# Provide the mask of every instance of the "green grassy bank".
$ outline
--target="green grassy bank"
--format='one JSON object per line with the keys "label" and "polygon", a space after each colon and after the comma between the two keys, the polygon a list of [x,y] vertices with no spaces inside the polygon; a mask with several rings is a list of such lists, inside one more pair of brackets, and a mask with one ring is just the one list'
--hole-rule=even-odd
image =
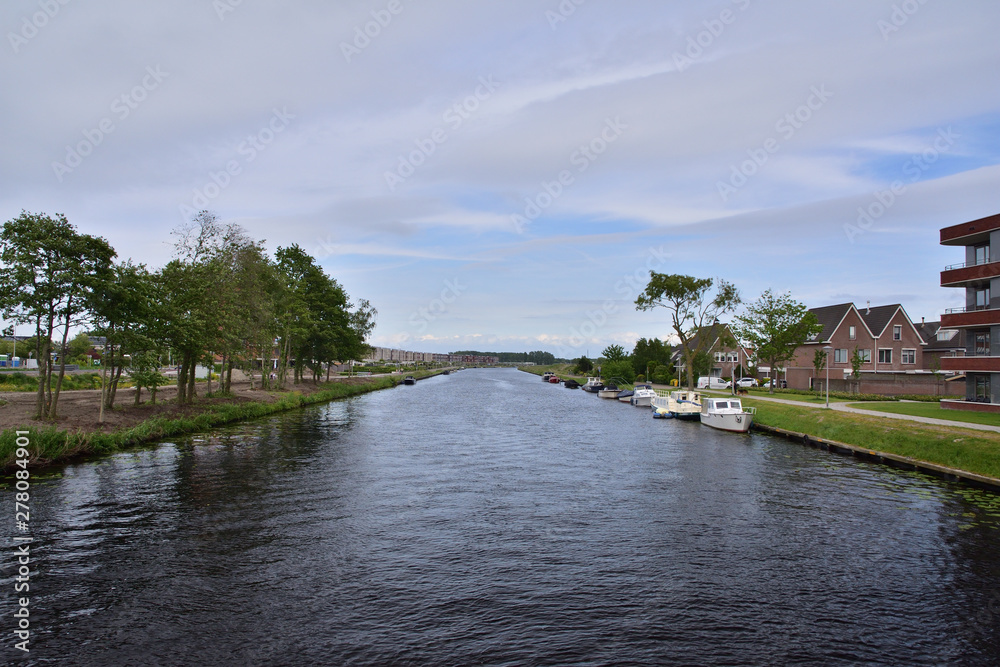
{"label": "green grassy bank", "polygon": [[[296,392],[285,394],[273,402],[239,402],[206,404],[201,412],[185,417],[154,417],[135,426],[107,433],[66,431],[54,426],[26,428],[29,440],[30,466],[45,465],[79,456],[112,453],[140,444],[151,442],[162,438],[201,431],[229,423],[253,419],[301,407],[393,387],[403,380],[401,376],[373,378],[362,384],[330,383],[320,391],[306,395]],[[13,429],[0,433],[0,467],[6,472],[14,466],[17,436]]]}
{"label": "green grassy bank", "polygon": [[867,403],[849,404],[849,407],[868,410],[913,416],[932,418],[958,422],[981,424],[995,426],[1000,426],[1000,415],[993,413],[971,412],[944,409],[939,404],[927,403],[893,402],[891,403]]}
{"label": "green grassy bank", "polygon": [[778,404],[744,398],[743,404],[757,408],[757,423],[881,452],[894,454],[1000,479],[1000,434],[963,429],[959,427],[928,425],[814,408]]}

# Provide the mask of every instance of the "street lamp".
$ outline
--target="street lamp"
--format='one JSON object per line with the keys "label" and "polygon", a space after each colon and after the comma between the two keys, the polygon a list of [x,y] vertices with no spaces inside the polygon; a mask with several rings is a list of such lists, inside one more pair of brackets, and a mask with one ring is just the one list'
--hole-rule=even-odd
{"label": "street lamp", "polygon": [[829,352],[833,350],[832,346],[827,345],[822,348],[826,356],[825,363],[826,361],[826,408],[829,409]]}

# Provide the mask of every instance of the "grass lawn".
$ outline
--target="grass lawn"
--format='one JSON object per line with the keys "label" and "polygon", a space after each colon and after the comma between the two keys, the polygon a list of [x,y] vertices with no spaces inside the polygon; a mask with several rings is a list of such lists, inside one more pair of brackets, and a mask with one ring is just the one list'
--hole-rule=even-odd
{"label": "grass lawn", "polygon": [[953,410],[945,410],[935,403],[901,402],[866,402],[864,403],[850,403],[849,407],[890,413],[933,418],[961,422],[1000,426],[1000,414],[968,412]]}
{"label": "grass lawn", "polygon": [[1000,478],[1000,433],[974,431],[957,426],[944,426],[916,423],[856,414],[814,409],[807,406],[795,406],[744,398],[744,404],[757,408],[756,421],[761,424],[785,429],[873,450],[895,454],[984,475]]}
{"label": "grass lawn", "polygon": [[[812,405],[825,405],[826,402],[825,395],[821,397],[811,396],[804,394],[796,394],[777,391],[772,395],[765,390],[751,390],[748,395],[740,396],[740,398],[747,399],[752,399],[756,397],[771,398],[799,402]],[[701,390],[703,393],[720,396],[731,395],[730,390],[710,391]],[[830,403],[840,402],[844,402],[848,399],[837,398],[830,396]]]}

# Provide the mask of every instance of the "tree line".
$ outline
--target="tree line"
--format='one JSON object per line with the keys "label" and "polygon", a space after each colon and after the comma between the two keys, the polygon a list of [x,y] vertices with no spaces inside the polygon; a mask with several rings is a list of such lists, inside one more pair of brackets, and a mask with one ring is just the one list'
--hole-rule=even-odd
{"label": "tree line", "polygon": [[[67,343],[72,330],[84,327],[93,335],[106,338],[101,365],[106,376],[102,408],[111,409],[123,373],[135,384],[137,404],[143,388],[153,391],[167,382],[159,370],[169,358],[177,367],[178,403],[191,403],[196,397],[195,374],[198,364],[213,369],[221,357],[220,391],[229,392],[234,368],[246,370],[254,389],[254,370],[260,370],[260,388],[284,389],[289,380],[301,383],[309,373],[315,382],[335,362],[361,358],[368,352],[367,340],[375,325],[376,311],[366,299],[353,302],[342,286],[297,245],[278,248],[273,257],[239,225],[221,222],[213,212],[202,211],[188,224],[173,231],[174,258],[159,270],[118,258],[115,249],[103,238],[79,232],[64,216],[25,212],[4,224],[0,236],[0,309],[5,319],[34,327],[33,345],[39,373],[36,419],[54,420],[65,373]],[[262,364],[278,359],[274,378]]]}

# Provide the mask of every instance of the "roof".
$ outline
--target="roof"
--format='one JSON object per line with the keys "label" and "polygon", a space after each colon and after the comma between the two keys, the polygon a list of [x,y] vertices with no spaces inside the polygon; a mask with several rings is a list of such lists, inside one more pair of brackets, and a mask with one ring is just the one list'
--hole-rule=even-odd
{"label": "roof", "polygon": [[849,312],[854,306],[853,302],[809,309],[809,311],[816,315],[819,324],[823,325],[822,331],[813,338],[811,338],[806,342],[824,342],[829,341],[840,324]]}
{"label": "roof", "polygon": [[[735,341],[737,347],[741,347],[746,355],[750,356],[749,350],[737,341],[728,323],[715,323],[707,327],[703,327],[711,343],[703,352],[707,352],[711,351],[720,337],[723,328],[727,334]],[[703,331],[699,330],[689,340],[691,350],[697,348]],[[682,351],[682,346],[677,344],[672,351],[671,358],[675,359],[678,358]]]}
{"label": "roof", "polygon": [[938,340],[937,335],[940,328],[940,321],[926,322],[914,325],[926,344],[923,351],[947,351],[964,349],[964,337],[962,330],[949,330],[954,332],[953,336],[947,340]]}
{"label": "roof", "polygon": [[861,317],[874,337],[880,337],[897,311],[903,307],[899,304],[892,304],[883,306],[871,307],[858,311]]}

